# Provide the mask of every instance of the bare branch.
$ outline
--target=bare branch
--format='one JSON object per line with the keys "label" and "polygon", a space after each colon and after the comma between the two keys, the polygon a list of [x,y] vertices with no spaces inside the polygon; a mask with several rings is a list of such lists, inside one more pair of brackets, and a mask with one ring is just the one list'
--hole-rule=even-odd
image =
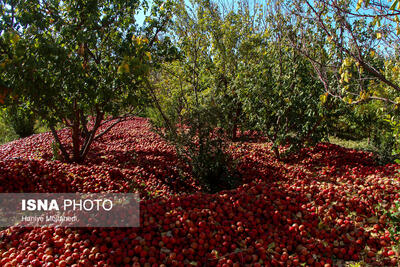
{"label": "bare branch", "polygon": [[116,125],[119,123],[128,119],[129,115],[125,115],[127,116],[120,117],[113,123],[109,126],[102,132],[95,137],[95,141],[96,140],[100,138],[107,133]]}
{"label": "bare branch", "polygon": [[50,124],[49,127],[55,140],[58,145],[61,152],[63,156],[65,161],[70,161],[70,159],[69,155],[60,140],[56,130],[55,131],[54,125]]}
{"label": "bare branch", "polygon": [[96,132],[99,127],[101,122],[103,119],[104,113],[100,112],[102,111],[97,110],[96,118],[95,121],[94,125],[92,129],[89,133],[89,138],[87,138],[86,143],[84,143],[80,152],[80,156],[83,160],[86,156],[89,150],[90,145],[91,145],[94,140]]}

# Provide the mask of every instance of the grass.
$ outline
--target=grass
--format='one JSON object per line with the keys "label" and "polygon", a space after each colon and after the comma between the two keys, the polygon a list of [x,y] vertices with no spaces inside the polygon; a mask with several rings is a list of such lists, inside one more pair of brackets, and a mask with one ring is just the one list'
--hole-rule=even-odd
{"label": "grass", "polygon": [[360,140],[349,140],[341,139],[337,137],[333,136],[329,136],[328,140],[329,140],[330,143],[334,144],[347,148],[351,149],[364,150],[370,151],[374,150],[374,147],[370,144],[369,143],[367,138]]}
{"label": "grass", "polygon": [[0,144],[3,144],[14,140],[19,138],[18,137],[17,134],[1,120],[0,121]]}
{"label": "grass", "polygon": [[[36,133],[41,133],[48,132],[51,130],[48,127],[38,121],[36,121],[35,132]],[[54,127],[57,129],[58,129],[58,127]]]}
{"label": "grass", "polygon": [[371,143],[369,143],[367,138],[360,140],[348,140],[339,138],[334,136],[330,136],[328,139],[329,142],[349,149],[353,149],[370,152],[374,153],[375,157],[377,163],[383,165],[389,163],[393,163],[399,161],[400,163],[400,159],[399,155],[393,155],[392,152],[391,148],[386,149],[384,148],[380,148],[375,146]]}

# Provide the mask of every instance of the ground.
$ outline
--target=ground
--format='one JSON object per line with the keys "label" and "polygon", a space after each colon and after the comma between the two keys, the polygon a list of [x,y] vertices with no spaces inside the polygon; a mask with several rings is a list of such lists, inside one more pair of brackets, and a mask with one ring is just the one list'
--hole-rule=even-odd
{"label": "ground", "polygon": [[[235,189],[212,194],[203,193],[185,164],[179,162],[174,149],[153,132],[147,119],[135,118],[117,126],[95,143],[85,165],[68,164],[52,159],[51,134],[44,133],[11,142],[0,147],[0,192],[139,192],[141,196],[141,228],[10,228],[0,231],[0,266],[11,266],[19,264],[38,266],[65,266],[73,264],[80,266],[243,266],[330,266],[342,265],[396,266],[398,261],[387,229],[389,222],[384,212],[400,197],[399,167],[396,163],[378,167],[372,154],[343,148],[339,146],[325,143],[305,149],[286,161],[277,161],[264,141],[232,143],[229,152],[237,163],[237,169],[243,179],[243,184]],[[67,131],[61,131],[62,140],[67,141]]]}

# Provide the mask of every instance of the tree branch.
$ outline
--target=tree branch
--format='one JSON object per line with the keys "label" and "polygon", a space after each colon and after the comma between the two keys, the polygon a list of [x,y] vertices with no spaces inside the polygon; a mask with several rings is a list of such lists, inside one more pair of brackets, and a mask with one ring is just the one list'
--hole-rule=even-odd
{"label": "tree branch", "polygon": [[56,130],[55,131],[54,125],[50,124],[49,127],[56,142],[58,144],[63,156],[65,161],[70,161],[70,159],[69,155],[60,140]]}
{"label": "tree branch", "polygon": [[[113,123],[109,126],[102,132],[95,137],[95,141],[96,140],[100,138],[111,130],[114,126],[123,121],[124,121],[129,117],[127,116],[125,117],[120,117]],[[108,121],[110,121],[109,119]]]}
{"label": "tree branch", "polygon": [[96,116],[95,123],[91,131],[90,130],[89,138],[86,139],[84,143],[80,152],[80,158],[83,159],[85,158],[89,150],[90,146],[94,140],[96,132],[99,127],[101,122],[103,119],[104,113],[103,113],[97,109],[96,114],[97,112]]}

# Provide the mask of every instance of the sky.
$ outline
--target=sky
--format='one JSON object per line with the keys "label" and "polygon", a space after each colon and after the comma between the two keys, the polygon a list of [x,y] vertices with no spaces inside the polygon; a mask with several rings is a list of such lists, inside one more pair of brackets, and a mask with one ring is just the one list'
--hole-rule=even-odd
{"label": "sky", "polygon": [[144,21],[145,17],[148,14],[145,14],[143,10],[140,10],[140,11],[135,17],[137,21],[138,25],[142,25]]}
{"label": "sky", "polygon": [[[138,25],[142,25],[147,14],[148,16],[149,12],[148,12],[145,14],[142,9],[136,16],[137,21]],[[226,4],[230,4],[235,2],[235,0],[217,0],[217,2],[221,2]],[[153,1],[152,0],[148,0],[149,6],[151,7]],[[190,0],[185,0],[185,2],[188,6],[190,4]],[[250,0],[250,2],[252,1],[254,0]]]}

